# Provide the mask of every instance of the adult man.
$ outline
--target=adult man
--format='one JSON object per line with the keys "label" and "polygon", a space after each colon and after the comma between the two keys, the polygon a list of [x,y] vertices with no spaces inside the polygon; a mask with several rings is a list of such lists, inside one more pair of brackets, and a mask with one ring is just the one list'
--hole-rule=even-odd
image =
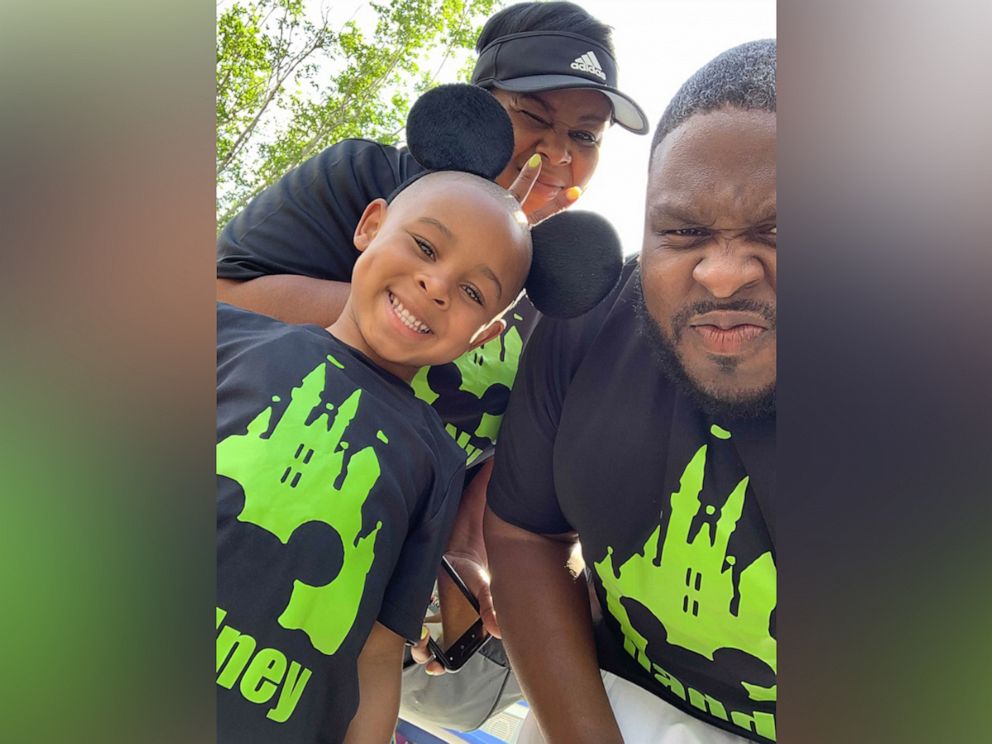
{"label": "adult man", "polygon": [[[644,243],[638,264],[629,263],[618,290],[594,312],[570,322],[541,322],[523,359],[501,435],[486,517],[486,536],[497,613],[512,663],[547,741],[568,742],[774,740],[776,687],[774,497],[774,407],[776,347],[775,41],[769,40],[734,47],[707,64],[681,87],[660,121],[651,150]],[[594,633],[585,582],[563,568],[578,541],[604,615]],[[640,687],[632,692],[647,699],[632,724],[613,714],[609,688]]]}

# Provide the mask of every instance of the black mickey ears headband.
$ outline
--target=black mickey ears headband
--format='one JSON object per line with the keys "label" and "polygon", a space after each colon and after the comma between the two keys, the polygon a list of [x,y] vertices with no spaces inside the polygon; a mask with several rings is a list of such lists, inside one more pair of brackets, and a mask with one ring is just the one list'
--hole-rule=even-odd
{"label": "black mickey ears headband", "polygon": [[[618,236],[609,221],[593,213],[566,211],[545,220],[531,229],[533,252],[531,267],[524,287],[537,310],[551,317],[572,318],[591,310],[617,285],[622,267],[622,252]],[[504,169],[512,157],[514,144],[512,124],[501,104],[484,89],[472,85],[452,84],[437,87],[425,93],[415,102],[408,115],[406,130],[408,148],[412,156],[429,172],[445,170],[467,172],[493,181]],[[401,191],[427,173],[420,173],[402,184],[389,196],[389,202]]]}

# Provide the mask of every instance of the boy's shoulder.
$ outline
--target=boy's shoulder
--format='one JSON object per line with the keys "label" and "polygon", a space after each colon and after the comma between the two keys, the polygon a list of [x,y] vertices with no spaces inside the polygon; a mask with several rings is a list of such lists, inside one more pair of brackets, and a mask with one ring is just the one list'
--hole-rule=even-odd
{"label": "boy's shoulder", "polygon": [[[318,417],[322,406],[331,417],[346,416],[357,440],[378,441],[382,446],[400,442],[410,457],[419,446],[434,454],[440,472],[454,471],[464,460],[464,454],[448,433],[434,409],[416,396],[410,385],[379,367],[365,356],[316,325],[289,324],[267,316],[223,303],[217,303],[217,382],[218,427],[230,409],[252,410],[270,405],[281,418],[294,402],[308,408],[307,419]],[[231,410],[234,416],[241,418],[246,414]]]}

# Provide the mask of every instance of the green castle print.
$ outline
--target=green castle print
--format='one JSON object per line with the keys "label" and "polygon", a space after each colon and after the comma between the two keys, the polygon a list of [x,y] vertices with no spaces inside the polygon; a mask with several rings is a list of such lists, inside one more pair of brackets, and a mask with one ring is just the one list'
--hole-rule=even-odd
{"label": "green castle print", "polygon": [[[321,401],[328,365],[320,364],[291,393],[291,401],[269,437],[262,437],[270,426],[274,408],[266,408],[253,419],[244,435],[230,435],[216,446],[217,472],[238,482],[245,492],[245,505],[238,519],[265,529],[286,544],[298,526],[317,520],[330,526],[340,535],[344,553],[340,573],[330,584],[315,587],[295,579],[289,603],[278,619],[281,626],[306,633],[315,649],[327,655],[335,654],[354,623],[374,556],[375,541],[381,522],[367,535],[362,536],[362,508],[380,474],[379,460],[371,446],[351,454],[342,480],[348,443],[344,436],[359,410],[362,390],[357,390],[336,408]],[[330,355],[328,361],[338,367],[343,366]],[[378,439],[387,441],[381,431]]]}
{"label": "green castle print", "polygon": [[[681,476],[679,490],[671,494],[671,513],[664,545],[660,547],[660,523],[645,542],[643,548],[617,567],[610,546],[605,557],[594,565],[606,592],[608,609],[621,626],[625,639],[625,649],[648,670],[656,672],[646,655],[647,639],[634,628],[621,600],[628,597],[644,606],[665,626],[668,644],[685,648],[711,660],[720,648],[738,649],[764,662],[776,672],[776,641],[770,634],[769,621],[776,604],[776,569],[770,552],[765,552],[739,574],[739,603],[736,614],[731,607],[734,596],[732,572],[736,557],[728,554],[728,544],[742,513],[748,478],[744,476],[728,497],[714,528],[706,523],[690,541],[690,526],[702,507],[699,497],[702,488],[708,445],[700,446]],[[741,680],[750,700],[773,701],[776,697],[776,686],[764,687]],[[711,431],[716,439],[728,439],[725,431],[716,427]],[[715,513],[714,506],[706,506],[706,515]]]}
{"label": "green castle print", "polygon": [[[460,356],[453,362],[461,376],[460,391],[470,394],[481,401],[489,389],[499,383],[511,389],[516,375],[523,342],[517,327],[510,327],[505,333],[478,348]],[[448,423],[446,430],[467,453],[467,464],[471,465],[481,452],[468,441],[470,436],[495,442],[503,415],[484,414],[473,432],[460,432]],[[417,397],[432,406],[442,393],[433,389],[428,380],[430,367],[419,369],[411,384]]]}

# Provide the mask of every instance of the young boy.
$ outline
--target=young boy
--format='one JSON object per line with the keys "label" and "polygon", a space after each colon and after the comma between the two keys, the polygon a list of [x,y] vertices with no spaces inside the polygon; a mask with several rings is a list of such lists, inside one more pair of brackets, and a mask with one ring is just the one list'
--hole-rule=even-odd
{"label": "young boy", "polygon": [[428,406],[415,397],[408,383],[422,366],[447,362],[497,336],[503,328],[502,314],[519,296],[531,263],[531,241],[526,220],[512,196],[491,182],[462,172],[428,173],[387,203],[379,198],[367,206],[353,238],[360,255],[354,269],[351,294],[339,319],[331,327],[295,326],[226,305],[218,305],[218,575],[217,624],[218,742],[388,742],[397,718],[403,641],[419,639],[426,604],[463,484],[465,457]]}

